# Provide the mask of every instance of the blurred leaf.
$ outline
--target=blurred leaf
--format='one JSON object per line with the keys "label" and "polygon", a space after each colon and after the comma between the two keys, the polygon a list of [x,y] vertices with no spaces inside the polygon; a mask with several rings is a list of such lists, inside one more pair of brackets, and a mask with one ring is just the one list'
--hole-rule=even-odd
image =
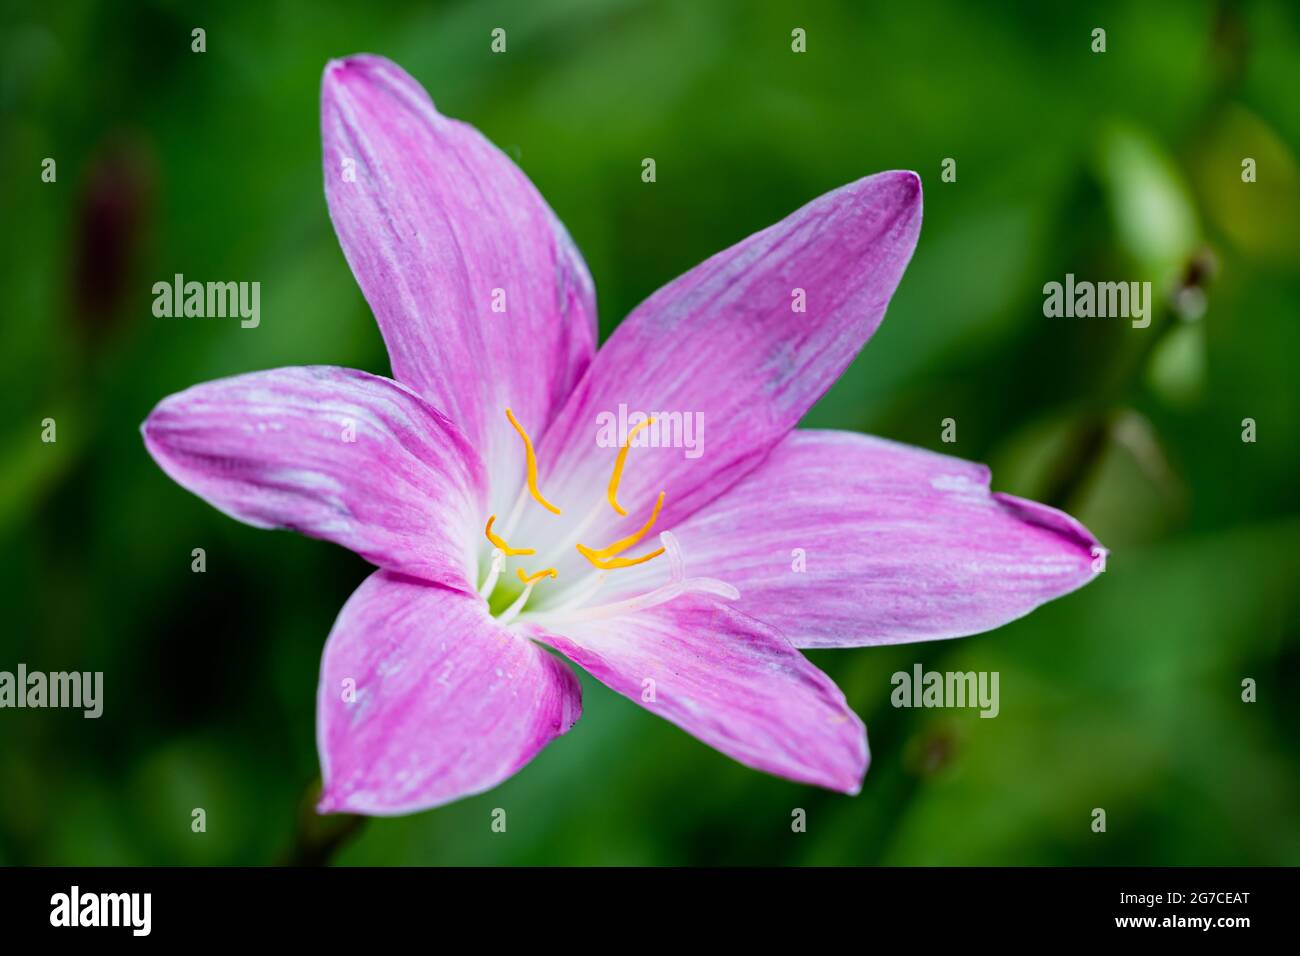
{"label": "blurred leaf", "polygon": [[1147,381],[1152,390],[1172,405],[1187,407],[1191,405],[1204,394],[1207,374],[1206,337],[1204,325],[1198,322],[1179,322],[1177,326],[1161,341],[1152,355],[1147,370]]}
{"label": "blurred leaf", "polygon": [[1192,198],[1174,164],[1152,135],[1129,124],[1116,122],[1109,125],[1101,136],[1098,157],[1101,179],[1106,188],[1109,206],[1121,246],[1162,290],[1173,280],[1199,241],[1197,218]]}

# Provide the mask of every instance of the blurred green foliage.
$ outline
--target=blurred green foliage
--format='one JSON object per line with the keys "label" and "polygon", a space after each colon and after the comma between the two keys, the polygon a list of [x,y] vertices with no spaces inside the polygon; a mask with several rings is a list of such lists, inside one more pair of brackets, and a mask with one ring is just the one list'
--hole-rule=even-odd
{"label": "blurred green foliage", "polygon": [[[1297,649],[1300,248],[1300,11],[1293,2],[1032,4],[584,0],[355,4],[284,0],[246,3],[6,3],[0,16],[0,396],[1,668],[104,670],[105,714],[95,722],[69,711],[0,711],[0,863],[270,863],[289,851],[305,790],[315,776],[314,693],[320,648],[338,609],[368,569],[331,545],[239,526],[172,484],[145,454],[136,429],[158,399],[199,381],[283,364],[331,363],[388,372],[381,340],[330,229],[321,184],[317,84],[326,59],[362,50],[389,55],[425,84],[442,111],[475,124],[519,162],[569,227],[598,281],[603,332],[666,280],[825,191],[878,169],[916,168],[926,183],[925,223],[916,256],[880,331],[808,423],[864,430],[994,464],[994,487],[1066,505],[1112,548],[1108,569],[1093,585],[995,633],[955,642],[814,654],[867,722],[875,761],[856,799],[802,787],[744,769],[585,677],[585,717],[500,789],[429,813],[369,823],[338,857],[347,863],[1300,864],[1300,654]],[[176,272],[262,282],[262,326],[153,319],[149,288]],[[1159,315],[1148,330],[1117,321],[1044,319],[1041,286],[1064,276],[1153,281]],[[1001,715],[891,709],[889,675],[918,661],[928,668],[1000,671]],[[1205,315],[1185,321],[1173,296],[1189,271]],[[510,808],[508,835],[488,828],[495,806]],[[508,54],[490,54],[489,32],[507,28]],[[958,420],[957,445],[939,443],[943,418]],[[207,574],[190,573],[193,547],[207,548]],[[1091,808],[1107,808],[1108,833],[1091,832]],[[639,181],[644,156],[657,159],[658,183]],[[207,53],[190,52],[191,28],[207,29]],[[43,418],[57,419],[57,444],[39,442]],[[207,833],[191,833],[191,808],[206,808]],[[791,53],[791,28],[807,30],[807,53]],[[1242,157],[1257,159],[1258,182],[1241,182]],[[808,832],[790,832],[794,807],[808,810]],[[1243,678],[1258,681],[1258,703],[1241,702]],[[57,159],[57,183],[40,181],[43,158]],[[1090,52],[1095,26],[1107,29],[1107,52]],[[943,158],[957,159],[957,182],[940,181]],[[1257,420],[1258,442],[1240,441],[1245,417]]]}

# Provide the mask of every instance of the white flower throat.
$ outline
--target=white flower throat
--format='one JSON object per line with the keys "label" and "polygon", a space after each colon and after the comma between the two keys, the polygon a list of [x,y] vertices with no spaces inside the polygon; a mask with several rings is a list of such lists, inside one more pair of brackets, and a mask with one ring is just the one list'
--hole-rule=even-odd
{"label": "white flower throat", "polygon": [[[558,568],[527,569],[521,564],[515,568],[516,585],[503,570],[510,559],[536,556],[535,548],[512,546],[494,527],[498,515],[489,515],[483,532],[493,547],[491,561],[477,590],[501,623],[510,623],[525,613],[531,618],[595,618],[629,613],[663,603],[689,591],[709,593],[735,601],[740,596],[734,587],[710,578],[686,578],[684,561],[679,544],[669,531],[659,534],[660,548],[632,557],[623,554],[641,543],[656,525],[667,494],[661,490],[647,519],[637,530],[604,547],[596,548],[577,541],[574,547],[594,570],[569,588],[561,604],[541,610],[526,611],[536,585],[548,579],[559,579]],[[604,585],[610,573],[646,563],[667,553],[670,579],[662,586],[632,598],[594,607],[589,603]],[[509,407],[505,414],[524,444],[526,459],[526,483],[506,524],[506,533],[512,532],[529,498],[557,517],[562,510],[544,497],[538,486],[538,468],[534,444]],[[605,503],[623,518],[629,515],[617,498],[632,441],[643,428],[653,425],[656,419],[648,418],[631,430],[618,451],[606,492],[606,501],[594,508],[571,533],[572,538],[580,537],[598,517]]]}

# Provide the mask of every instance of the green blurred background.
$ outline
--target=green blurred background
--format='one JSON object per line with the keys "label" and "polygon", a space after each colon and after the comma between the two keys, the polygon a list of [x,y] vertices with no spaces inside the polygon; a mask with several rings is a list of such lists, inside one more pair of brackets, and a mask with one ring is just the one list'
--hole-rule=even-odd
{"label": "green blurred background", "polygon": [[[442,111],[475,124],[518,161],[569,227],[598,282],[603,334],[658,285],[825,191],[879,169],[915,168],[925,180],[925,221],[916,255],[877,336],[807,423],[864,430],[992,464],[995,488],[1051,501],[1076,513],[1112,550],[1107,572],[1089,587],[996,632],[952,643],[813,653],[868,725],[874,760],[861,796],[848,799],[744,769],[584,676],[585,715],[574,729],[498,790],[420,815],[368,822],[335,855],[337,862],[413,864],[1300,864],[1300,653],[1297,649],[1300,248],[1300,10],[1294,2],[1053,4],[652,2],[641,0],[339,4],[295,0],[210,4],[159,2],[5,3],[0,23],[0,440],[0,669],[105,671],[105,715],[95,722],[70,711],[0,711],[0,864],[269,864],[332,837],[302,809],[315,774],[314,695],[320,648],[338,610],[368,568],[331,544],[242,527],[171,483],[144,453],[137,426],[160,398],[203,380],[282,365],[328,363],[389,372],[380,337],[334,239],[322,193],[317,88],[326,59],[364,50],[393,57],[427,87]],[[913,665],[1001,672],[1001,715],[890,708],[890,674]],[[1114,320],[1044,318],[1041,286],[1065,276],[1154,282],[1159,302],[1150,329]],[[153,318],[150,286],[174,275],[262,282],[262,324]],[[492,808],[508,809],[509,832],[491,833]],[[489,52],[492,28],[507,29],[507,53]],[[192,548],[207,549],[207,573],[190,573]],[[957,420],[957,444],[940,443],[941,420]],[[40,442],[43,418],[57,419],[57,444]],[[207,53],[190,52],[192,28],[207,30]],[[657,183],[640,182],[645,156],[657,159]],[[57,159],[57,183],[40,181],[43,158]],[[792,28],[807,30],[807,53],[791,52]],[[1258,182],[1242,183],[1242,158],[1257,160]],[[1093,27],[1107,29],[1107,52],[1091,52]],[[1258,681],[1258,702],[1242,703],[1242,679]],[[1107,809],[1107,833],[1092,832],[1092,808]],[[791,832],[792,809],[807,810],[807,833]],[[206,809],[207,832],[190,831],[194,807]],[[940,181],[945,157],[957,159],[957,181]],[[1242,419],[1257,421],[1258,441],[1242,442]]]}

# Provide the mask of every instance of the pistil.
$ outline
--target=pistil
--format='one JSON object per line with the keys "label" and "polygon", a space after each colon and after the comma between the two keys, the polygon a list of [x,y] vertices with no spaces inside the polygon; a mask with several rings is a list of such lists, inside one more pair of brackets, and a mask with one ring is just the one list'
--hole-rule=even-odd
{"label": "pistil", "polygon": [[[620,557],[622,553],[635,546],[653,529],[664,504],[666,493],[660,492],[648,520],[636,531],[599,550],[576,542],[576,550],[598,570],[607,571],[640,565],[664,554],[664,546],[639,557]],[[497,515],[493,514],[487,520],[484,534],[493,547],[492,563],[479,592],[495,608],[494,595],[499,600],[508,600],[508,594],[494,594],[505,562],[510,557],[535,555],[537,549],[514,547],[493,530]],[[528,494],[550,512],[559,516],[562,511],[543,496],[538,486],[538,462],[531,438],[508,407],[505,414],[523,442],[526,458],[526,485]],[[619,515],[626,516],[627,512],[617,500],[617,493],[632,442],[641,430],[655,423],[655,419],[647,418],[630,431],[618,452],[607,491],[607,502]],[[528,574],[521,567],[515,570],[524,591],[498,616],[501,622],[512,620],[522,612],[535,585],[545,578],[558,579],[558,568],[550,567]],[[525,498],[522,489],[505,531],[512,535]],[[603,573],[589,591],[585,580],[579,589],[588,600],[604,579]],[[567,540],[571,542],[583,533],[595,516],[594,511]],[[572,598],[565,606],[574,604]]]}

